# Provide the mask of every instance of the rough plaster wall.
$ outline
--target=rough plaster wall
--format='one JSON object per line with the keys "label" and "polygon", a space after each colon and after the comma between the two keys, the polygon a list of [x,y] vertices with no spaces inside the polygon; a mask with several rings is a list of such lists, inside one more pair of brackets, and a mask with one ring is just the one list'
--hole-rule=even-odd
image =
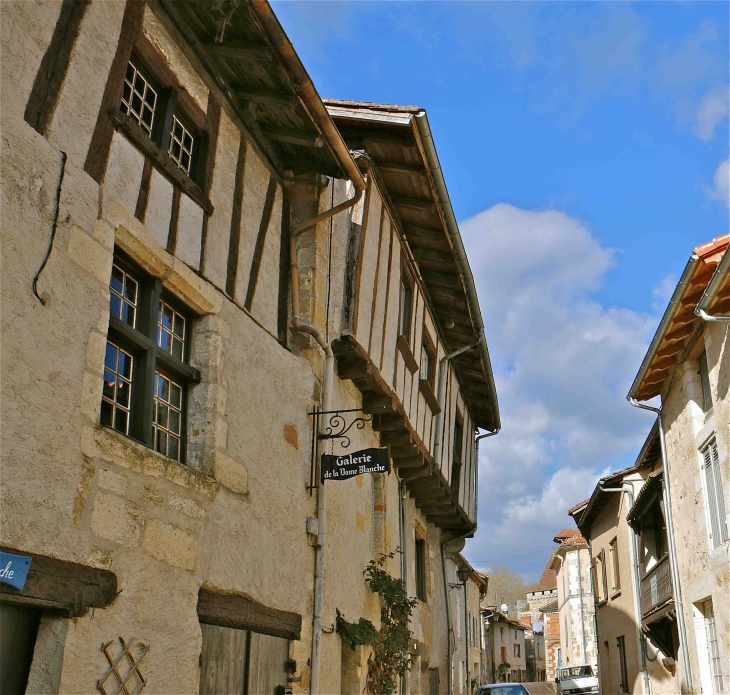
{"label": "rough plaster wall", "polygon": [[188,265],[195,269],[199,268],[203,220],[204,214],[203,209],[188,196],[183,193],[180,198],[176,252],[176,256]]}
{"label": "rough plaster wall", "polygon": [[[2,20],[1,24],[0,69],[3,97],[0,103],[3,119],[12,119],[23,120],[25,110],[39,66],[51,40],[61,9],[61,0],[6,0],[1,4]],[[18,31],[17,27],[24,27],[26,31]]]}
{"label": "rough plaster wall", "polygon": [[727,356],[729,342],[727,325],[705,323],[702,338],[707,356],[713,407],[712,413],[705,416],[700,407],[701,391],[696,360],[689,360],[678,366],[670,391],[663,396],[672,509],[685,619],[687,627],[691,666],[694,674],[700,674],[702,657],[698,653],[697,640],[693,618],[693,604],[712,597],[720,646],[722,670],[727,674],[730,664],[727,655],[730,642],[730,566],[728,560],[728,542],[715,549],[710,540],[705,484],[700,449],[713,434],[717,442],[726,508],[730,510],[730,456],[728,452],[728,384],[730,380]]}
{"label": "rough plaster wall", "polygon": [[67,74],[60,93],[59,100],[49,131],[49,141],[63,151],[79,166],[83,166],[94,129],[106,84],[106,79],[114,57],[126,3],[124,0],[93,0],[81,23],[79,34],[70,57]]}
{"label": "rough plaster wall", "polygon": [[282,187],[277,186],[275,197],[270,220],[267,230],[254,298],[251,309],[252,313],[273,335],[277,335],[278,325],[278,303],[282,203]]}
{"label": "rough plaster wall", "polygon": [[241,133],[223,109],[221,113],[217,146],[210,193],[210,200],[214,207],[213,215],[209,218],[206,245],[204,275],[219,288],[225,288],[226,280],[235,177]]}
{"label": "rough plaster wall", "polygon": [[144,155],[121,133],[117,131],[114,135],[109,158],[109,165],[104,180],[104,203],[106,210],[110,201],[116,201],[134,215],[139,192],[144,164]]}
{"label": "rough plaster wall", "polygon": [[203,112],[207,109],[208,89],[204,81],[193,67],[183,51],[171,38],[168,32],[148,5],[144,11],[143,26],[143,31],[146,36],[160,52],[166,61],[169,67],[185,90],[192,97]]}
{"label": "rough plaster wall", "polygon": [[169,234],[169,229],[171,217],[173,196],[173,185],[153,167],[151,176],[148,201],[144,219],[145,226],[150,232],[155,240],[162,248],[166,247]]}
{"label": "rough plaster wall", "polygon": [[249,147],[246,154],[241,222],[241,232],[237,281],[235,292],[236,301],[242,305],[245,301],[254,250],[259,232],[270,174],[263,161],[253,149]]}
{"label": "rough plaster wall", "polygon": [[365,202],[368,207],[365,223],[361,233],[364,237],[364,243],[362,247],[360,282],[358,296],[358,307],[356,333],[356,339],[360,345],[367,346],[369,341],[372,306],[377,258],[377,254],[380,232],[382,201],[380,194],[375,185],[370,187],[369,200]]}

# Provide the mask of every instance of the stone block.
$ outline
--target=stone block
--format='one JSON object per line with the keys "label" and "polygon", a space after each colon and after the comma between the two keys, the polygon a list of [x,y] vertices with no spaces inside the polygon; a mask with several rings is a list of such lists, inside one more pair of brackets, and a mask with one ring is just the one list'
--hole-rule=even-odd
{"label": "stone block", "polygon": [[153,485],[145,485],[143,496],[146,501],[151,504],[158,507],[164,507],[164,498],[157,490]]}
{"label": "stone block", "polygon": [[103,493],[98,493],[94,502],[91,517],[91,527],[94,534],[129,548],[136,547],[139,543],[143,516],[140,509],[131,502],[120,497]]}
{"label": "stone block", "polygon": [[123,475],[104,469],[99,468],[98,471],[98,485],[99,487],[115,493],[123,496],[126,491],[128,483],[128,479]]}
{"label": "stone block", "polygon": [[112,251],[114,246],[114,228],[107,222],[103,220],[96,220],[92,228],[92,238],[104,247]]}
{"label": "stone block", "polygon": [[102,396],[103,382],[101,374],[97,374],[86,371],[83,376],[82,385],[82,391],[80,403],[80,409],[82,414],[94,423],[98,423]]}
{"label": "stone block", "polygon": [[168,496],[168,505],[173,509],[186,515],[198,520],[202,520],[205,516],[206,512],[203,508],[192,500],[181,496],[174,492],[171,492]]}
{"label": "stone block", "polygon": [[87,340],[86,363],[88,369],[92,372],[102,375],[103,373],[107,341],[107,332],[105,331],[102,333],[95,331],[91,331]]}
{"label": "stone block", "polygon": [[111,272],[113,253],[101,245],[77,226],[71,227],[68,249],[68,255],[75,263],[92,275],[104,286],[108,286]]}
{"label": "stone block", "polygon": [[144,551],[154,558],[174,566],[189,570],[194,570],[197,550],[197,544],[195,538],[183,530],[153,518],[148,520],[145,529],[143,544]]}
{"label": "stone block", "polygon": [[224,487],[235,493],[244,494],[248,492],[248,479],[247,469],[242,465],[221,452],[215,451],[213,454],[213,470],[215,479]]}

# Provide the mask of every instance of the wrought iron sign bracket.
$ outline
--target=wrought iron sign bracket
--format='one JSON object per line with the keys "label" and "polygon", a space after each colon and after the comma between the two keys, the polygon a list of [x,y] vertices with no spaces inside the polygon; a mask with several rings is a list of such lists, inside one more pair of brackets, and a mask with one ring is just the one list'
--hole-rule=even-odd
{"label": "wrought iron sign bracket", "polygon": [[[372,421],[373,415],[364,415],[357,417],[348,418],[346,414],[355,413],[365,413],[361,408],[329,410],[319,410],[315,409],[307,415],[314,418],[312,429],[310,483],[307,487],[311,497],[312,492],[317,486],[316,482],[317,478],[316,472],[317,466],[318,442],[324,440],[340,440],[339,444],[342,449],[347,449],[351,444],[351,440],[347,433],[354,427],[359,430],[364,429],[366,423]],[[323,424],[320,432],[320,419],[324,416],[329,416],[327,424]]]}

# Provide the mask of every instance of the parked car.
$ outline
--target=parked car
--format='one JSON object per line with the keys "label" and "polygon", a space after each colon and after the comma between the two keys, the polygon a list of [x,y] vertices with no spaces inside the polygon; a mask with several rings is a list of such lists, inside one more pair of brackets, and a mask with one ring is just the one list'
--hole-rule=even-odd
{"label": "parked car", "polygon": [[497,683],[494,684],[483,686],[477,691],[477,695],[528,695],[528,691],[520,683]]}
{"label": "parked car", "polygon": [[574,695],[586,693],[599,693],[598,679],[590,665],[579,665],[559,669],[558,674],[555,680],[558,695]]}

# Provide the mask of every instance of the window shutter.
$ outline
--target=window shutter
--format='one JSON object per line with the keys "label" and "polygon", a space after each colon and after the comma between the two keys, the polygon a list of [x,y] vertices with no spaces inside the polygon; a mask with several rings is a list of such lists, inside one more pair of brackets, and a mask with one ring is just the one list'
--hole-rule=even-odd
{"label": "window shutter", "polygon": [[716,442],[712,442],[704,451],[704,464],[708,503],[713,543],[713,547],[717,547],[728,539],[728,534],[721,473],[719,465],[719,458]]}
{"label": "window shutter", "polygon": [[606,558],[605,549],[601,549],[600,556],[602,575],[602,589],[603,591],[601,599],[604,600],[608,597],[608,580],[606,562]]}

